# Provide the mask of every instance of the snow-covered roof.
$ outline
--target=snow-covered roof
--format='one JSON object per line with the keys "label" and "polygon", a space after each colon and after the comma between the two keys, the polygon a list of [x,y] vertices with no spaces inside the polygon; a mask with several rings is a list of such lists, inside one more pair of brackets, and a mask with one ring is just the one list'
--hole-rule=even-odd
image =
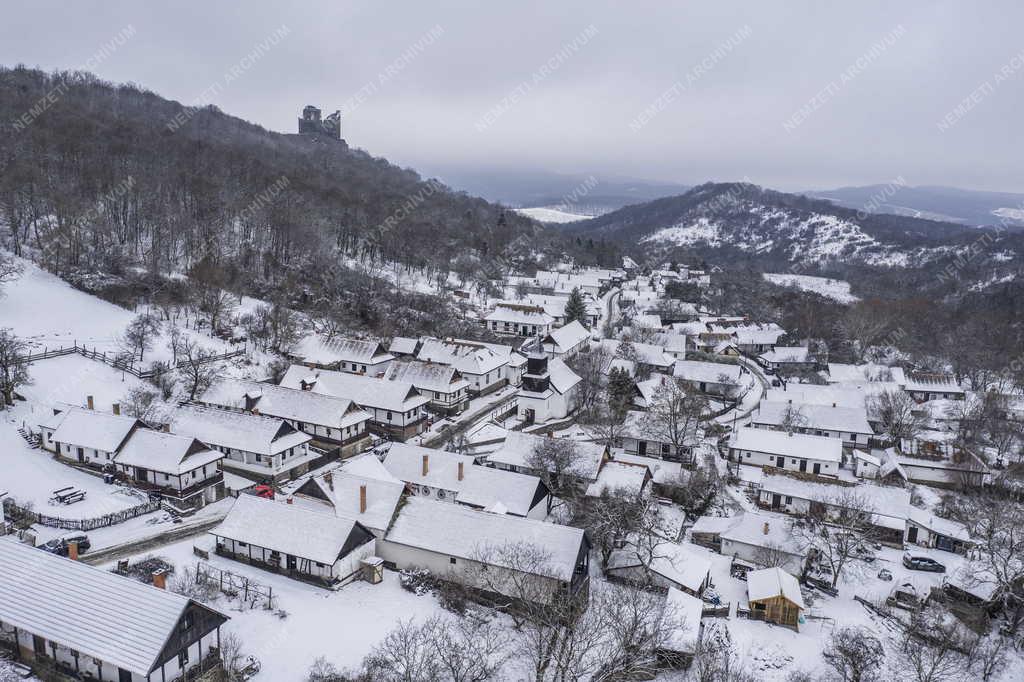
{"label": "snow-covered roof", "polygon": [[754,326],[741,326],[733,328],[723,328],[716,325],[712,325],[711,332],[730,331],[736,334],[736,343],[739,345],[770,345],[775,344],[778,340],[786,331],[774,325],[762,328]]}
{"label": "snow-covered roof", "polygon": [[911,521],[935,534],[967,542],[971,540],[970,533],[965,525],[952,520],[939,517],[926,510],[910,506],[909,517]]}
{"label": "snow-covered roof", "polygon": [[392,360],[394,356],[385,351],[380,341],[370,341],[338,337],[327,339],[319,334],[303,336],[292,355],[303,359],[304,361],[323,365],[328,365],[340,362],[355,362],[361,364],[372,365]]}
{"label": "snow-covered roof", "polygon": [[419,343],[419,339],[410,337],[394,337],[389,345],[388,349],[390,353],[397,354],[410,355],[414,354]]}
{"label": "snow-covered roof", "polygon": [[492,312],[483,318],[488,321],[511,322],[511,323],[544,326],[552,325],[554,318],[546,313],[543,308],[539,306],[504,303],[499,303]]}
{"label": "snow-covered roof", "polygon": [[[87,657],[98,658],[108,665],[125,669],[143,678],[161,663],[159,657],[185,611],[193,602],[182,595],[157,588],[103,569],[58,556],[6,538],[0,538],[0,622],[73,649]],[[198,608],[207,610],[222,622],[227,618],[197,603]]]}
{"label": "snow-covered roof", "polygon": [[727,530],[737,523],[737,517],[702,516],[697,518],[691,528],[691,533],[713,534],[717,535]]}
{"label": "snow-covered roof", "polygon": [[704,605],[702,600],[675,588],[670,587],[666,596],[666,610],[674,626],[666,637],[662,648],[672,651],[692,655],[696,653],[699,645],[701,621]]}
{"label": "snow-covered roof", "polygon": [[305,388],[311,392],[350,400],[365,408],[372,408],[402,413],[421,407],[429,402],[429,398],[423,395],[409,381],[371,377],[345,372],[319,369],[314,370],[298,365],[291,365],[280,382],[281,387],[301,390]]}
{"label": "snow-covered roof", "polygon": [[[500,448],[488,455],[488,462],[526,468],[531,468],[529,462],[531,454],[537,446],[541,446],[548,441],[547,437],[514,431],[509,431],[504,442]],[[571,441],[577,452],[577,469],[574,473],[583,479],[596,480],[606,449],[603,445],[581,441]]]}
{"label": "snow-covered roof", "polygon": [[[405,490],[405,484],[384,472],[391,480],[362,475],[349,470],[348,463],[354,460],[349,460],[344,467],[317,476],[301,486],[295,493],[295,499],[300,501],[307,492],[314,498],[322,498],[333,510],[336,515],[358,522],[375,532],[383,533],[389,525]],[[364,485],[366,489],[366,509],[360,513],[360,490]],[[365,457],[377,461],[374,455],[368,453]],[[311,490],[310,486],[315,486],[316,490]]]}
{"label": "snow-covered roof", "polygon": [[[198,399],[203,403],[243,410],[251,406],[262,414],[334,428],[344,428],[369,419],[371,415],[359,408],[351,399],[310,391],[241,379],[222,377],[213,383]],[[303,367],[307,374],[311,371]],[[247,402],[247,396],[253,400]]]}
{"label": "snow-covered roof", "polygon": [[586,496],[599,497],[606,491],[610,492],[620,492],[628,494],[637,495],[643,491],[649,474],[648,468],[641,464],[636,464],[620,460],[610,460],[604,464],[599,473],[596,481],[590,484],[586,492]]}
{"label": "snow-covered roof", "polygon": [[240,494],[236,500],[229,513],[219,525],[209,531],[211,535],[226,538],[332,566],[342,555],[342,551],[358,524],[354,520],[333,514],[318,512],[281,501],[263,499],[254,495]]}
{"label": "snow-covered roof", "polygon": [[838,384],[822,385],[789,383],[783,388],[770,388],[764,395],[763,402],[786,402],[791,401],[795,404],[834,405],[841,407],[865,407],[869,391],[863,388]]}
{"label": "snow-covered roof", "polygon": [[809,435],[749,427],[740,427],[735,431],[730,447],[740,450],[759,452],[795,458],[812,459],[839,463],[842,459],[842,439]]}
{"label": "snow-covered roof", "polygon": [[842,505],[844,496],[852,495],[868,504],[871,511],[880,515],[893,517],[905,520],[910,512],[911,493],[903,488],[865,483],[849,486],[800,479],[785,475],[764,475],[761,480],[761,490],[786,496],[791,496],[834,506]]}
{"label": "snow-covered roof", "polygon": [[944,374],[917,373],[913,372],[906,374],[906,380],[905,387],[906,391],[921,392],[952,393],[965,393],[964,389],[960,386],[952,375]]}
{"label": "snow-covered roof", "polygon": [[139,423],[135,418],[99,412],[86,409],[75,408],[67,411],[53,434],[52,441],[81,447],[92,448],[106,452],[116,452]]}
{"label": "snow-covered roof", "polygon": [[295,429],[281,419],[197,405],[186,405],[178,408],[170,416],[171,430],[176,434],[192,436],[209,445],[240,450],[269,456],[309,442],[312,437]]}
{"label": "snow-covered roof", "polygon": [[774,548],[793,555],[803,557],[806,553],[805,549],[800,541],[794,537],[789,526],[789,522],[782,518],[750,512],[744,512],[733,518],[732,524],[720,532],[721,539],[762,548]]}
{"label": "snow-covered roof", "polygon": [[655,483],[666,485],[677,485],[681,481],[682,463],[625,453],[614,454],[614,460],[645,466],[651,473]]}
{"label": "snow-covered roof", "polygon": [[590,337],[590,333],[577,319],[561,327],[554,329],[545,336],[543,340],[543,344],[552,344],[556,347],[556,352],[564,352],[586,342]]}
{"label": "snow-covered roof", "polygon": [[624,548],[613,551],[609,559],[608,570],[612,571],[643,566],[645,562],[640,557],[646,558],[649,569],[654,573],[660,575],[673,582],[695,592],[699,592],[708,576],[712,566],[711,560],[694,546],[669,542],[661,542],[651,550],[638,550],[634,545],[628,545]]}
{"label": "snow-covered roof", "polygon": [[224,454],[211,449],[206,445],[193,437],[168,433],[146,429],[141,429],[134,432],[114,460],[119,465],[140,467],[153,471],[177,476],[224,458]]}
{"label": "snow-covered roof", "polygon": [[[495,345],[448,339],[425,338],[416,359],[451,365],[464,374],[479,375],[485,374],[500,368],[508,363],[512,351],[511,347],[500,347]],[[497,348],[506,348],[507,352],[499,352]]]}
{"label": "snow-covered roof", "polygon": [[652,339],[652,343],[663,347],[666,352],[677,353],[685,353],[688,348],[687,338],[684,334],[672,332],[662,332],[655,335]]}
{"label": "snow-covered roof", "polygon": [[[402,443],[392,443],[382,464],[395,477],[411,485],[432,487],[455,492],[455,502],[485,509],[500,501],[511,514],[526,516],[538,499],[541,480],[534,476],[495,469],[474,464],[474,457]],[[423,475],[423,457],[427,457],[427,474]],[[459,477],[459,464],[462,464],[462,478]]]}
{"label": "snow-covered roof", "polygon": [[564,394],[583,380],[563,361],[559,358],[554,358],[548,361],[548,371],[551,386],[560,394]]}
{"label": "snow-covered roof", "polygon": [[[546,560],[540,571],[541,575],[568,582],[572,579],[578,557],[583,547],[585,537],[582,529],[518,517],[475,510],[459,505],[411,497],[401,509],[386,536],[386,541],[468,560],[486,557],[492,565],[502,566],[501,551],[502,546],[534,547],[545,555]],[[513,565],[504,564],[504,568],[517,568]]]}
{"label": "snow-covered roof", "polygon": [[[656,367],[668,368],[675,362],[675,358],[665,353],[663,346],[654,344],[634,342],[629,343],[636,351],[636,359],[638,362]],[[618,357],[619,351],[624,342],[613,339],[604,339],[601,343],[611,354],[614,357]]]}
{"label": "snow-covered roof", "polygon": [[739,365],[733,364],[686,360],[677,360],[674,365],[673,375],[682,380],[709,383],[721,383],[727,385],[735,385],[740,383],[741,370]]}
{"label": "snow-covered roof", "polygon": [[829,379],[830,383],[858,384],[868,382],[893,382],[900,385],[905,385],[906,381],[905,373],[902,368],[871,363],[859,365],[829,362],[828,367]]}
{"label": "snow-covered roof", "polygon": [[776,567],[747,572],[748,601],[760,601],[780,596],[785,598],[800,608],[805,608],[798,581],[795,577],[782,569]]}
{"label": "snow-covered roof", "polygon": [[782,347],[780,346],[761,354],[759,358],[769,363],[806,363],[812,360],[810,356],[809,348],[800,346],[790,347]]}
{"label": "snow-covered roof", "polygon": [[752,423],[773,426],[783,426],[788,413],[801,415],[802,419],[793,426],[846,433],[874,435],[874,431],[868,424],[865,407],[847,407],[812,404],[802,404],[783,402],[768,402],[762,401],[757,410],[751,417]]}
{"label": "snow-covered roof", "polygon": [[463,378],[455,368],[449,365],[412,360],[401,362],[392,362],[385,373],[385,378],[389,380],[406,381],[421,390],[446,393],[453,393],[467,388],[471,385]]}

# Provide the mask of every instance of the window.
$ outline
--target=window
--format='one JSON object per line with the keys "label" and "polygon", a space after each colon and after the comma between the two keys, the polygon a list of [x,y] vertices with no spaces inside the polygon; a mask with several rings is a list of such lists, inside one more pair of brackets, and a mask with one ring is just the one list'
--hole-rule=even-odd
{"label": "window", "polygon": [[193,623],[193,613],[186,613],[182,619],[179,624],[179,628],[181,632],[186,632],[192,627]]}
{"label": "window", "polygon": [[792,496],[787,496],[786,499],[786,504],[792,504],[793,500]]}
{"label": "window", "polygon": [[450,557],[449,559],[449,563],[453,565],[457,563],[456,558],[454,557]]}
{"label": "window", "polygon": [[188,649],[187,647],[178,653],[178,657],[179,667],[184,668],[189,660],[189,656]]}
{"label": "window", "polygon": [[392,414],[389,410],[386,414],[386,417],[389,422],[392,418]]}

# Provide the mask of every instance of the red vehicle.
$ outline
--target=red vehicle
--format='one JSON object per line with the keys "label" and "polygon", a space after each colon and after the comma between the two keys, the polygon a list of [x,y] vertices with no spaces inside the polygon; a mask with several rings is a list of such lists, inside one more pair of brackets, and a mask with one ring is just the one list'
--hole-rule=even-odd
{"label": "red vehicle", "polygon": [[263,484],[253,487],[253,494],[262,498],[272,500],[275,498],[275,491],[271,486]]}

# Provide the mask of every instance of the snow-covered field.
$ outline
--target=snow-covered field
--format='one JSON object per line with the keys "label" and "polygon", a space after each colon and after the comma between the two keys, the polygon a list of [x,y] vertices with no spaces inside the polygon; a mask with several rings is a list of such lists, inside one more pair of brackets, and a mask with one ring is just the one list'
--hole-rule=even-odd
{"label": "snow-covered field", "polygon": [[383,583],[374,585],[364,582],[354,582],[337,591],[327,590],[218,556],[212,552],[214,543],[212,536],[204,535],[166,546],[148,554],[159,555],[174,564],[178,572],[196,564],[193,546],[210,551],[210,564],[247,577],[274,590],[276,608],[288,614],[283,618],[274,612],[261,609],[240,611],[221,599],[209,604],[232,618],[224,629],[241,637],[244,653],[257,656],[263,666],[257,679],[277,682],[302,682],[315,659],[322,656],[340,668],[354,668],[401,620],[419,622],[441,612],[437,599],[429,595],[418,596],[401,588],[397,572],[385,571]]}
{"label": "snow-covered field", "polygon": [[552,223],[566,223],[590,219],[593,216],[568,212],[558,208],[544,207],[533,207],[527,208],[514,209],[519,213],[532,218],[541,222]]}
{"label": "snow-covered field", "polygon": [[856,302],[859,298],[850,293],[850,282],[842,280],[805,275],[782,273],[763,273],[764,279],[777,285],[796,288],[805,291],[813,292],[845,304]]}
{"label": "snow-covered field", "polygon": [[[123,510],[146,502],[146,496],[140,493],[131,493],[122,487],[104,484],[100,477],[86,473],[54,460],[51,454],[41,449],[31,449],[16,430],[24,423],[29,425],[35,415],[23,404],[0,414],[0,493],[5,492],[21,503],[31,503],[35,511],[50,516],[71,519],[92,518]],[[49,500],[53,491],[70,486],[87,492],[85,500],[69,505],[50,505]]]}

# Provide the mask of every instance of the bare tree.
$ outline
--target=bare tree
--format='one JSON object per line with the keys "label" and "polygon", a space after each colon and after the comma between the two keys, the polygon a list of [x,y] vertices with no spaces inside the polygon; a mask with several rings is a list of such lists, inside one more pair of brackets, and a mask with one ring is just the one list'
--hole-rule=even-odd
{"label": "bare tree", "polygon": [[1024,618],[1024,510],[1021,505],[999,497],[971,497],[965,515],[970,522],[971,537],[976,542],[976,560],[967,579],[975,585],[988,587],[1001,602],[1011,631],[1016,632]]}
{"label": "bare tree", "polygon": [[13,405],[15,392],[18,387],[31,383],[28,366],[22,359],[29,351],[28,344],[13,334],[13,330],[9,328],[0,328],[0,408]]}
{"label": "bare tree", "polygon": [[882,432],[890,444],[896,444],[902,439],[911,439],[921,432],[927,422],[927,417],[920,411],[918,406],[908,394],[900,390],[886,390],[868,399],[868,413],[871,420],[880,423]]}
{"label": "bare tree", "polygon": [[161,324],[157,317],[148,313],[142,313],[134,318],[129,324],[122,335],[122,343],[126,351],[133,355],[137,354],[139,363],[144,360],[144,353],[152,347],[161,331]]}
{"label": "bare tree", "polygon": [[276,303],[270,307],[268,318],[271,344],[274,349],[282,353],[287,353],[291,351],[301,338],[300,320],[299,315],[284,305]]}
{"label": "bare tree", "polygon": [[873,682],[880,679],[879,671],[886,654],[881,641],[863,627],[851,626],[834,630],[830,636],[823,652],[824,660],[836,671],[839,682]]}
{"label": "bare tree", "polygon": [[177,372],[189,394],[189,400],[194,400],[197,394],[208,388],[221,369],[222,362],[211,360],[216,354],[204,348],[189,337],[182,342],[180,353],[181,360]]}
{"label": "bare tree", "polygon": [[807,425],[808,420],[800,405],[795,405],[789,402],[783,410],[781,415],[780,424],[787,433],[792,433]]}
{"label": "bare tree", "polygon": [[824,518],[805,517],[802,523],[792,525],[793,536],[801,540],[816,551],[819,558],[828,568],[832,577],[831,586],[835,588],[844,569],[852,559],[862,554],[874,540],[878,531],[871,522],[874,506],[869,497],[851,486],[844,489],[827,503]]}
{"label": "bare tree", "polygon": [[125,413],[146,423],[152,423],[159,411],[159,393],[155,390],[142,386],[134,386],[126,393],[121,402]]}
{"label": "bare tree", "polygon": [[4,251],[0,251],[0,285],[16,279],[21,275],[23,268],[20,262],[16,260],[13,256]]}
{"label": "bare tree", "polygon": [[788,568],[794,559],[794,555],[777,543],[769,543],[762,547],[758,548],[755,554],[753,563],[762,568]]}
{"label": "bare tree", "polygon": [[224,322],[229,318],[237,306],[235,299],[231,294],[217,287],[208,287],[203,289],[199,297],[198,304],[199,309],[207,315],[210,323],[211,331],[216,333]]}
{"label": "bare tree", "polygon": [[243,672],[246,666],[248,657],[243,651],[243,644],[241,638],[233,633],[227,633],[220,638],[220,653],[224,671],[224,682],[243,682],[246,678]]}
{"label": "bare tree", "polygon": [[[585,473],[583,457],[576,443],[570,439],[556,438],[545,438],[538,442],[526,459],[526,463],[544,483],[551,492],[553,497],[573,509],[583,492],[582,481]],[[549,512],[559,503],[549,499]]]}
{"label": "bare tree", "polygon": [[653,440],[669,443],[677,455],[693,445],[697,439],[700,425],[707,415],[707,399],[679,379],[669,377],[657,390],[643,422],[644,427]]}
{"label": "bare tree", "polygon": [[898,660],[898,666],[903,677],[913,682],[944,682],[963,679],[970,667],[970,661],[964,653],[970,648],[959,629],[959,621],[948,617],[936,609],[930,607],[914,615],[911,626],[906,629],[901,641],[901,655]]}

